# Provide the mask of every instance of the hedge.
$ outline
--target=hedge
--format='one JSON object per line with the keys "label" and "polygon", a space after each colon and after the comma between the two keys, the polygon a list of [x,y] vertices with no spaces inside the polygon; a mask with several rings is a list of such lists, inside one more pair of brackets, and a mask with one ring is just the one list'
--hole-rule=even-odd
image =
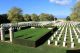
{"label": "hedge", "polygon": [[52,30],[44,34],[42,35],[44,36],[42,36],[36,40],[35,41],[28,39],[26,39],[14,38],[13,43],[22,45],[27,46],[33,47],[37,47],[43,44],[46,40],[50,38],[50,37],[57,29],[57,27],[54,27]]}

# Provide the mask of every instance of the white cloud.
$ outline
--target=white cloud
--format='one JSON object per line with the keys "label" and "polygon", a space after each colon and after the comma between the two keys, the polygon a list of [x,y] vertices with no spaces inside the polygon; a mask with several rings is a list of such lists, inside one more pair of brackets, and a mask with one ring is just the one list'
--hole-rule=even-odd
{"label": "white cloud", "polygon": [[78,3],[80,0],[77,0]]}
{"label": "white cloud", "polygon": [[55,3],[61,5],[66,5],[71,4],[69,3],[73,0],[49,0],[50,2]]}

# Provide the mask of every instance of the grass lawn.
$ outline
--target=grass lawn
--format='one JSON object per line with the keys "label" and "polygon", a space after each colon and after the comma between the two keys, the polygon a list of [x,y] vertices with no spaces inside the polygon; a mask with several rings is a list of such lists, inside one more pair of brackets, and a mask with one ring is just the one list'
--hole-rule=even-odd
{"label": "grass lawn", "polygon": [[29,47],[25,46],[17,45],[13,44],[3,43],[0,42],[0,53],[66,53],[66,50],[69,48],[66,48],[56,47],[52,45],[50,46],[47,45],[47,42],[41,46],[40,46],[36,48]]}
{"label": "grass lawn", "polygon": [[37,28],[33,29],[29,28],[27,29],[18,31],[14,33],[14,38],[18,38],[27,39],[35,40],[39,38],[51,30],[47,29],[48,28]]}
{"label": "grass lawn", "polygon": [[28,39],[33,40],[34,40],[34,41],[38,39],[48,32],[50,31],[50,29],[44,28],[37,28],[33,29],[29,28],[28,29],[20,30],[16,32],[14,32],[14,38],[15,38]]}

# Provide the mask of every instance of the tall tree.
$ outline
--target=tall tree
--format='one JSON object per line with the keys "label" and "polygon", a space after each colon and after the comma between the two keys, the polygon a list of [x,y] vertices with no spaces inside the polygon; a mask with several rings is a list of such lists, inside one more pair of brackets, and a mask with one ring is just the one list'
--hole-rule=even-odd
{"label": "tall tree", "polygon": [[34,21],[39,21],[39,16],[36,14],[32,14],[31,16],[31,20]]}
{"label": "tall tree", "polygon": [[8,14],[8,19],[12,22],[18,22],[23,21],[22,10],[20,8],[14,7],[9,10],[7,16]]}
{"label": "tall tree", "polygon": [[75,6],[72,8],[72,12],[70,16],[70,19],[76,21],[74,20],[79,21],[80,21],[80,1],[78,2],[77,2]]}

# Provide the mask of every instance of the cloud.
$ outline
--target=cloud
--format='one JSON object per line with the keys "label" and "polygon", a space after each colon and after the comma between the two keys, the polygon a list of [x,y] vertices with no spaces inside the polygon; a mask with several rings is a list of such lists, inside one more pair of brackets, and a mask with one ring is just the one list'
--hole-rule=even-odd
{"label": "cloud", "polygon": [[77,0],[77,2],[80,2],[80,0]]}
{"label": "cloud", "polygon": [[66,5],[71,4],[69,3],[73,0],[49,0],[50,2],[55,3],[61,5]]}

